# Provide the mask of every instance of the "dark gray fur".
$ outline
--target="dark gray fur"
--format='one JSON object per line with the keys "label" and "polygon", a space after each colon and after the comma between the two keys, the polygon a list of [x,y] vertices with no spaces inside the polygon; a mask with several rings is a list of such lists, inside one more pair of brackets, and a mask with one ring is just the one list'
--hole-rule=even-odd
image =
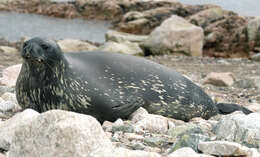
{"label": "dark gray fur", "polygon": [[24,108],[32,108],[40,112],[43,112],[52,109],[61,109],[73,111],[94,116],[100,121],[108,120],[113,121],[119,118],[126,118],[133,112],[142,106],[148,110],[148,112],[187,121],[194,117],[201,117],[207,119],[217,114],[218,110],[216,106],[211,99],[202,89],[174,70],[140,57],[104,52],[92,52],[70,53],[63,54],[60,49],[55,43],[39,38],[33,38],[25,43],[23,48],[22,55],[24,62],[17,83],[16,88],[17,98],[20,105]]}

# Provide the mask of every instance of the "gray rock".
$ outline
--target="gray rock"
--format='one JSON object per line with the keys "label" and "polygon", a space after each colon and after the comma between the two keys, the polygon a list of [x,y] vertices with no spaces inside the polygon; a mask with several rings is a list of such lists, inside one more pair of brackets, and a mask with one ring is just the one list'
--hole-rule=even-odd
{"label": "gray rock", "polygon": [[12,93],[14,93],[14,88],[13,88],[6,86],[0,86],[0,96],[1,96],[5,93],[7,92]]}
{"label": "gray rock", "polygon": [[105,36],[106,37],[106,41],[111,41],[119,43],[126,42],[126,41],[131,42],[139,43],[142,42],[148,38],[148,36],[142,35],[137,35],[121,32],[119,32],[111,30],[107,32]]}
{"label": "gray rock", "polygon": [[146,55],[147,54],[157,55],[159,54],[178,53],[182,53],[193,56],[202,56],[202,51],[204,36],[203,30],[202,28],[189,23],[189,22],[182,18],[175,15],[173,15],[173,16],[167,19],[158,27],[153,31],[151,33],[148,38],[142,45]]}
{"label": "gray rock", "polygon": [[250,156],[251,152],[250,149],[237,143],[225,141],[213,141],[209,142],[203,142],[199,143],[198,148],[198,149],[202,151],[203,153],[208,154],[219,156]]}
{"label": "gray rock", "polygon": [[107,137],[98,121],[94,118],[90,116],[76,113],[58,110],[51,110],[40,115],[36,118],[32,120],[29,124],[25,125],[20,125],[18,129],[15,133],[11,147],[9,157],[31,157],[35,156],[42,157],[62,157],[66,156],[75,157],[83,156],[96,157],[102,157],[106,156],[111,155],[112,151],[112,144]]}
{"label": "gray rock", "polygon": [[254,82],[254,86],[260,89],[260,76],[257,76],[249,78],[252,79]]}
{"label": "gray rock", "polygon": [[107,42],[102,45],[98,48],[98,50],[110,52],[115,52],[124,54],[133,55],[142,55],[143,53],[142,49],[139,46],[139,44],[126,41],[124,42],[119,43],[110,41],[108,42]]}
{"label": "gray rock", "polygon": [[125,124],[122,120],[123,123],[119,122],[122,124],[115,124],[117,125],[113,124],[112,127],[112,131],[113,133],[119,131],[126,133],[133,133],[135,131],[134,128],[134,126],[130,123],[132,122],[125,122]]}
{"label": "gray rock", "polygon": [[0,103],[0,112],[6,112],[10,111],[15,108],[15,106],[16,104],[10,101],[3,101],[1,102]]}
{"label": "gray rock", "polygon": [[245,89],[252,88],[256,87],[254,83],[254,80],[250,79],[243,79],[245,80],[240,80],[235,82],[234,85],[239,88]]}
{"label": "gray rock", "polygon": [[145,137],[144,140],[144,144],[149,146],[154,147],[163,148],[168,145],[167,139],[164,137]]}
{"label": "gray rock", "polygon": [[197,153],[198,151],[198,144],[201,142],[208,141],[211,139],[207,136],[205,136],[201,134],[187,134],[183,135],[177,139],[177,140],[174,144],[172,148],[171,148],[169,152],[170,152],[170,153],[175,151],[181,148],[185,147],[189,147],[196,151]]}
{"label": "gray rock", "polygon": [[108,121],[104,121],[104,123],[102,125],[103,130],[107,132],[111,132],[112,131],[112,127],[113,123]]}
{"label": "gray rock", "polygon": [[170,157],[212,157],[214,156],[202,154],[198,154],[192,149],[188,147],[184,147],[184,148],[179,149],[172,153],[167,156]]}
{"label": "gray rock", "polygon": [[251,57],[252,60],[256,61],[260,61],[260,53],[258,53],[252,56]]}
{"label": "gray rock", "polygon": [[12,140],[14,139],[15,133],[22,125],[27,125],[36,118],[39,114],[39,113],[33,110],[29,109],[26,110],[22,112],[17,114],[10,119],[0,124],[0,148],[5,150],[9,150]]}
{"label": "gray rock", "polygon": [[260,145],[260,124],[259,120],[260,118],[260,114],[258,113],[252,113],[248,115],[245,115],[241,113],[235,113],[231,115],[223,116],[220,120],[216,126],[214,130],[218,140],[224,140],[236,142],[242,144],[244,144],[248,146],[258,148]]}
{"label": "gray rock", "polygon": [[258,38],[257,34],[258,36],[258,32],[260,28],[260,18],[256,18],[256,19],[251,20],[248,22],[247,29],[247,33],[248,41],[256,41],[257,37]]}

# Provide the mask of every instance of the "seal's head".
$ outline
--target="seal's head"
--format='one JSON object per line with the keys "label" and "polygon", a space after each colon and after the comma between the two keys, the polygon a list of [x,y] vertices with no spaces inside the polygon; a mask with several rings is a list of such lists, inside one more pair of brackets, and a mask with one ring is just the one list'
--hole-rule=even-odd
{"label": "seal's head", "polygon": [[34,72],[39,73],[47,69],[51,70],[53,69],[64,61],[64,57],[62,52],[60,48],[55,42],[37,37],[35,37],[25,42],[22,49],[21,55],[24,60],[24,61],[28,66],[31,72]]}

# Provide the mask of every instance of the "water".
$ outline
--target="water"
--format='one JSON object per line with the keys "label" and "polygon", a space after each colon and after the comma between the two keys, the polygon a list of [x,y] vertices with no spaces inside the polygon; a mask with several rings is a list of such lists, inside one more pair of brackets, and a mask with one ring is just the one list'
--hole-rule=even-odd
{"label": "water", "polygon": [[240,15],[249,16],[253,16],[260,17],[260,0],[177,0],[180,2],[184,4],[214,4],[218,5],[227,10],[230,10],[235,12],[239,14]]}
{"label": "water", "polygon": [[101,43],[105,41],[104,35],[108,30],[111,24],[105,21],[92,20],[74,19],[64,19],[44,16],[32,14],[26,14],[10,12],[0,12],[0,38],[6,39],[10,41],[16,41],[23,37],[33,37],[37,36],[46,38],[51,39],[63,39],[68,38],[75,39],[88,40],[93,42],[97,42]]}

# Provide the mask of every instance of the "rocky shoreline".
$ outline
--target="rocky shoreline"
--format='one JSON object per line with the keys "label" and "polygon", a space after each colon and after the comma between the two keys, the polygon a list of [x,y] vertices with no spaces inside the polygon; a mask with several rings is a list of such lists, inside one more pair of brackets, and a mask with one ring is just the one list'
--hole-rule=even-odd
{"label": "rocky shoreline", "polygon": [[20,69],[21,60],[18,56],[21,46],[27,38],[12,43],[4,39],[0,40],[0,97],[0,157],[26,157],[37,156],[48,157],[71,156],[79,157],[83,156],[98,157],[200,157],[226,156],[260,157],[260,152],[260,70],[260,19],[252,17],[243,17],[214,5],[199,5],[195,6],[185,5],[173,0],[113,0],[109,1],[101,0],[68,0],[64,2],[57,0],[5,0],[0,2],[0,10],[34,13],[51,16],[66,18],[82,17],[88,19],[101,19],[113,21],[114,29],[106,33],[106,42],[101,44],[72,39],[65,39],[56,41],[64,52],[94,50],[113,51],[130,55],[144,56],[148,59],[175,69],[203,88],[216,102],[227,102],[240,104],[255,112],[248,115],[238,112],[228,115],[218,115],[208,120],[194,118],[190,122],[186,122],[148,113],[145,109],[141,108],[134,113],[126,120],[119,119],[114,122],[105,121],[102,125],[91,116],[57,110],[40,113],[29,109],[22,111],[16,100],[14,89],[16,79]]}

